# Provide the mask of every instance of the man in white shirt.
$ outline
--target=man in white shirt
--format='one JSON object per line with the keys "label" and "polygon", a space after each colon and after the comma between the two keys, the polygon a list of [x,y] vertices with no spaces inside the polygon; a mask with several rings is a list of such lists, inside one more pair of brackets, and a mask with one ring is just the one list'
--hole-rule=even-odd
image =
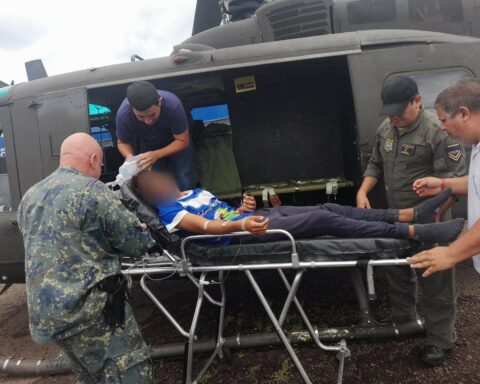
{"label": "man in white shirt", "polygon": [[476,270],[480,273],[480,80],[468,80],[459,82],[443,91],[438,97],[436,103],[437,112],[443,128],[453,137],[465,144],[472,145],[472,151],[469,175],[461,178],[441,179],[430,177],[415,181],[413,187],[419,196],[433,196],[450,186],[456,195],[468,195],[468,210],[469,232],[447,247],[438,247],[421,253],[409,259],[412,268],[425,269],[423,276],[427,277],[436,272],[450,269],[458,263],[473,257]]}

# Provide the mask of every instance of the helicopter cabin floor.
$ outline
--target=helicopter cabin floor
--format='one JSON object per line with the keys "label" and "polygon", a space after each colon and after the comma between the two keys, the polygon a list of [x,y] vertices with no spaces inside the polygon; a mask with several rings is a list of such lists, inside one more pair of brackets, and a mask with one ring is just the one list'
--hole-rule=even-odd
{"label": "helicopter cabin floor", "polygon": [[[458,318],[457,323],[458,338],[454,353],[445,365],[432,369],[426,368],[418,362],[417,355],[424,342],[423,337],[415,338],[349,343],[353,355],[346,368],[344,384],[371,383],[405,384],[480,383],[478,368],[480,361],[480,326],[478,316],[480,312],[480,278],[469,262],[457,267]],[[283,350],[275,348],[259,350],[236,351],[230,363],[216,363],[207,373],[205,383],[217,384],[230,382],[250,384],[261,383],[284,384],[300,384],[301,380]],[[313,313],[312,318],[316,326],[353,324],[358,321],[354,295],[341,271],[335,272],[308,272],[299,297]],[[31,342],[28,329],[25,285],[16,285],[0,297],[0,357],[46,358],[55,356],[59,351],[52,345],[36,345]],[[230,298],[234,298],[235,306],[227,306],[227,335],[271,331],[271,326],[261,310],[255,296],[242,275],[231,274],[227,280],[227,293]],[[132,300],[138,322],[148,343],[157,346],[167,343],[183,342],[135,284]],[[334,356],[308,346],[296,347],[314,383],[335,383],[336,363]],[[154,292],[186,322],[193,310],[193,305],[187,304],[178,306],[178,303],[194,303],[195,292],[183,281],[174,280],[160,283]],[[180,359],[155,361],[155,370],[159,383],[181,383],[183,363]],[[0,375],[0,384],[48,384],[52,383],[73,384],[74,379],[70,375],[39,378],[15,378]],[[379,300],[372,308],[379,319],[388,316],[389,303],[386,282],[379,272],[378,285]],[[199,333],[200,339],[212,337],[216,313],[206,306],[201,318]],[[280,291],[282,287],[273,274],[263,273],[261,281],[269,293]],[[288,319],[288,327],[295,330],[300,319],[294,315]],[[274,309],[279,310],[280,302],[273,300]],[[206,357],[198,357],[196,367],[202,361]]]}

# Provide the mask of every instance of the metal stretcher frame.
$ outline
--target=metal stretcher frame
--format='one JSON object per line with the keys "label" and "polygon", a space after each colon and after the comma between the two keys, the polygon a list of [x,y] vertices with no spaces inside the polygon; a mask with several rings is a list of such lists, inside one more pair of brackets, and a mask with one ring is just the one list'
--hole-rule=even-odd
{"label": "metal stretcher frame", "polygon": [[[283,328],[286,318],[293,304],[297,310],[311,338],[317,347],[328,352],[337,352],[339,363],[337,382],[342,384],[345,358],[350,356],[350,352],[347,346],[346,340],[342,339],[339,344],[330,346],[323,344],[309,319],[296,295],[306,270],[321,268],[353,268],[359,266],[359,261],[318,261],[300,262],[295,240],[291,234],[284,230],[270,230],[266,233],[285,236],[291,244],[291,262],[275,263],[202,266],[193,265],[188,258],[187,246],[190,242],[195,241],[223,237],[240,237],[251,236],[250,232],[241,232],[225,235],[198,235],[185,238],[180,245],[181,258],[173,255],[165,249],[162,254],[170,261],[159,263],[153,258],[147,258],[141,267],[135,264],[123,264],[126,268],[123,273],[130,276],[141,275],[140,285],[143,290],[177,331],[189,341],[186,352],[185,379],[186,384],[198,383],[216,357],[223,358],[225,340],[223,335],[225,314],[226,296],[224,273],[230,271],[240,271],[244,273],[260,301],[274,328],[304,382],[308,384],[312,382],[296,353]],[[148,287],[146,283],[147,276],[152,274],[159,275],[177,274],[187,277],[198,289],[197,301],[189,330],[184,329]],[[199,317],[205,298],[212,304],[219,308],[219,317],[215,348],[197,376],[193,380],[193,355]],[[277,270],[288,294],[283,305],[283,309],[278,317],[274,313],[263,292],[252,273],[261,270]],[[375,267],[409,265],[405,259],[387,259],[362,261],[366,264],[368,292],[370,298],[375,297],[374,272]],[[220,288],[220,300],[215,300],[205,288],[210,284],[206,278],[208,274],[213,272],[218,273],[218,284]],[[283,270],[292,270],[296,271],[293,281],[289,282]],[[194,273],[200,273],[199,281],[194,277]]]}

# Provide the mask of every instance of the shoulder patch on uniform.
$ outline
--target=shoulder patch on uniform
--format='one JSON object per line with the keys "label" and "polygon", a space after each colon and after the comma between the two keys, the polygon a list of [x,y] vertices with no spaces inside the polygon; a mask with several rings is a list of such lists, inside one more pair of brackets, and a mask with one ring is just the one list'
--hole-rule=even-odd
{"label": "shoulder patch on uniform", "polygon": [[455,162],[458,162],[462,157],[462,149],[460,144],[455,144],[447,146],[447,154],[450,159]]}
{"label": "shoulder patch on uniform", "polygon": [[386,139],[384,147],[385,152],[391,152],[393,150],[394,140],[394,139],[389,138],[387,139]]}

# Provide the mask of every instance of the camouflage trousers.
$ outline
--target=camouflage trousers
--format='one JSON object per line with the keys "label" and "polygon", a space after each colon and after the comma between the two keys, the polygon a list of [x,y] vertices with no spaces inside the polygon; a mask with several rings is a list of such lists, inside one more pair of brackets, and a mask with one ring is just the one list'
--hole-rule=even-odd
{"label": "camouflage trousers", "polygon": [[78,384],[154,384],[152,363],[150,357],[150,351],[143,339],[139,328],[134,317],[131,307],[126,303],[125,329],[113,328],[106,323],[102,316],[87,329],[73,336],[57,342],[71,363],[72,369]]}

